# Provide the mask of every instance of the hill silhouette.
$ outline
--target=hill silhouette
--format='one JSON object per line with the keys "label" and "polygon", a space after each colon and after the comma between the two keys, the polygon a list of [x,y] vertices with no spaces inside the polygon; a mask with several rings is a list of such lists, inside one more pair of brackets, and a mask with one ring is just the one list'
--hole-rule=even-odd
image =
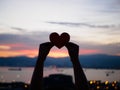
{"label": "hill silhouette", "polygon": [[[80,54],[79,59],[83,68],[94,68],[109,69],[120,69],[120,56],[114,56],[101,54],[97,54],[95,55],[81,55]],[[1,56],[0,61],[0,66],[18,67],[31,67],[35,66],[36,60],[37,60],[36,56],[35,58],[30,58],[23,56],[19,56],[21,57],[12,57],[2,58]],[[70,62],[69,57],[61,58],[57,58],[47,57],[47,58],[45,62],[45,66],[47,67],[51,66],[64,67],[72,67],[72,63]]]}

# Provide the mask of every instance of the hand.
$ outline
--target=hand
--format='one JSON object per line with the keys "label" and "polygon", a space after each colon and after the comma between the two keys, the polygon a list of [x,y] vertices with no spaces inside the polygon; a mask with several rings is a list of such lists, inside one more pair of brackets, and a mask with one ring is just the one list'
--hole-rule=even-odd
{"label": "hand", "polygon": [[79,47],[79,46],[71,42],[68,42],[65,46],[67,47],[68,51],[69,54],[72,62],[76,61],[73,59],[78,59]]}
{"label": "hand", "polygon": [[50,50],[54,45],[50,42],[48,42],[40,44],[38,57],[39,59],[43,58],[47,58],[46,57],[48,54]]}

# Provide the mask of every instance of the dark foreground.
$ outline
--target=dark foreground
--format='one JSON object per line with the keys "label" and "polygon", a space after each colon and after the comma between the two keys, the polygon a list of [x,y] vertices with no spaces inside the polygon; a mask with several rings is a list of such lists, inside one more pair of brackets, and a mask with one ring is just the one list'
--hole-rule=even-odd
{"label": "dark foreground", "polygon": [[[68,75],[56,74],[58,75],[51,75],[48,77],[44,78],[44,90],[74,90],[73,87],[74,89],[74,85],[72,81],[72,77]],[[106,81],[104,82],[92,80],[90,81],[88,81],[90,89],[91,90],[120,90],[120,82],[115,81],[111,82]],[[1,81],[0,86],[0,90],[29,90],[29,86],[31,85],[22,82],[18,82],[6,83],[2,83]]]}

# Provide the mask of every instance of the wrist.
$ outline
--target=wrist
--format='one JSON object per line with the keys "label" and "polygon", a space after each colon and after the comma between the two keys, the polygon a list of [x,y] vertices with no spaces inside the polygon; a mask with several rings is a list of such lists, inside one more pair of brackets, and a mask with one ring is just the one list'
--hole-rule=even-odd
{"label": "wrist", "polygon": [[72,64],[76,64],[80,63],[78,59],[72,59]]}
{"label": "wrist", "polygon": [[73,55],[75,56],[70,56],[70,59],[74,62],[75,61],[79,61],[79,59],[78,55]]}
{"label": "wrist", "polygon": [[42,55],[38,56],[37,61],[38,62],[42,64],[44,64],[44,62],[46,58],[45,56],[40,56]]}
{"label": "wrist", "polygon": [[37,59],[37,63],[41,64],[39,63],[44,64],[44,61],[46,60],[42,59]]}
{"label": "wrist", "polygon": [[80,60],[74,60],[76,61],[72,62],[74,69],[80,69],[78,70],[82,69],[82,67],[79,61]]}
{"label": "wrist", "polygon": [[38,57],[38,60],[42,60],[41,59],[43,60],[47,58],[46,57],[45,55],[41,55],[41,53]]}

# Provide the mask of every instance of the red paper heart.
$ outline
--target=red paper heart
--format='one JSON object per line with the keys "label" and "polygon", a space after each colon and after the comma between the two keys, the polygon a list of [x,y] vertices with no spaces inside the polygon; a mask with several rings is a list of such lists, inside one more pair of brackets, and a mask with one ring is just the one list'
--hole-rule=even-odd
{"label": "red paper heart", "polygon": [[70,38],[69,34],[67,33],[62,33],[59,37],[59,33],[58,35],[55,31],[54,33],[51,33],[49,39],[50,37],[50,41],[57,47],[60,48],[64,46],[65,44],[69,42]]}

